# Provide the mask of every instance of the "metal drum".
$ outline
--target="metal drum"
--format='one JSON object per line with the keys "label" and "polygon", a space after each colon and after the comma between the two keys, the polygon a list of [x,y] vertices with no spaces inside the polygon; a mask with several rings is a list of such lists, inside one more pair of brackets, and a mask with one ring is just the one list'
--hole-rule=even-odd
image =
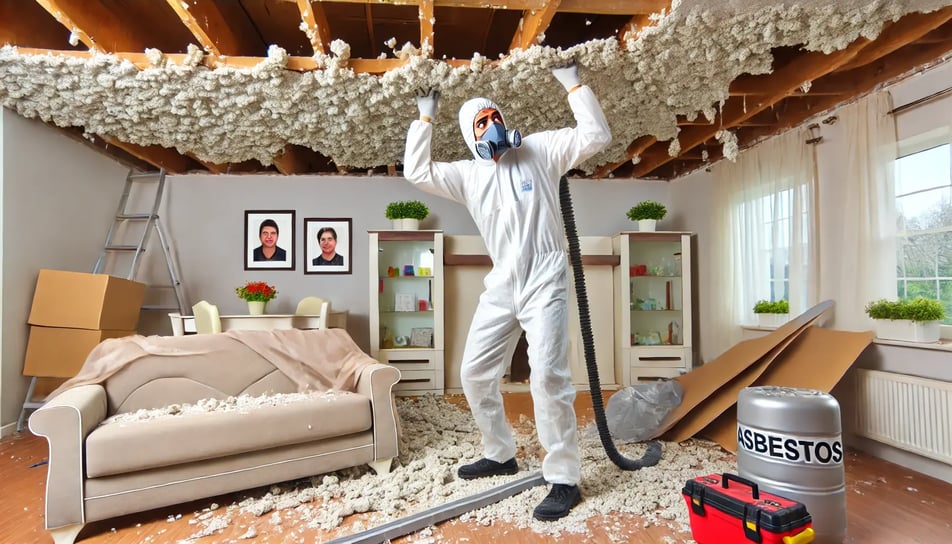
{"label": "metal drum", "polygon": [[843,543],[847,527],[844,455],[839,404],[830,394],[815,390],[765,386],[746,388],[740,392],[737,407],[738,471],[740,476],[755,481],[763,490],[803,503],[812,517],[816,544]]}

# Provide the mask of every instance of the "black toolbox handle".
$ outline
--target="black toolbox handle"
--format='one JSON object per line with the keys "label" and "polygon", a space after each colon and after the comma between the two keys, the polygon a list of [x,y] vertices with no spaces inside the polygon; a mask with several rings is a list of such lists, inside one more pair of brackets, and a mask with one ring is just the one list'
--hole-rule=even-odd
{"label": "black toolbox handle", "polygon": [[758,484],[748,479],[729,473],[723,473],[721,483],[723,488],[727,489],[729,487],[728,480],[734,480],[748,486],[752,489],[752,496],[755,500],[759,499],[759,493]]}

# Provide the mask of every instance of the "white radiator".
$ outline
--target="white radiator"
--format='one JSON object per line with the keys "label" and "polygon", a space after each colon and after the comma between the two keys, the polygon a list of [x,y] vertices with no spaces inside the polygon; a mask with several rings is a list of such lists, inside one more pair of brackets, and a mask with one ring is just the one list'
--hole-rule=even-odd
{"label": "white radiator", "polygon": [[952,464],[952,383],[866,369],[854,369],[856,412],[853,430],[860,435],[910,452]]}

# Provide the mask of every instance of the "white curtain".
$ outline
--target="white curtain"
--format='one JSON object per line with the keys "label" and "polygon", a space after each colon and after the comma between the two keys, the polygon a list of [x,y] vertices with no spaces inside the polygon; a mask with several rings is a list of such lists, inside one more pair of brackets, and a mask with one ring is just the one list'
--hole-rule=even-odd
{"label": "white curtain", "polygon": [[806,141],[810,136],[806,128],[799,128],[770,139],[740,154],[736,162],[722,161],[713,168],[715,202],[711,228],[712,252],[711,273],[704,283],[710,301],[701,324],[702,358],[708,362],[741,339],[741,325],[754,323],[753,305],[759,300],[780,299],[784,292],[783,278],[787,275],[791,315],[797,315],[817,302],[816,186],[814,152]]}
{"label": "white curtain", "polygon": [[895,241],[896,219],[894,177],[894,165],[897,155],[896,126],[894,117],[888,113],[893,107],[889,91],[881,91],[841,109],[837,114],[844,127],[848,145],[846,172],[843,209],[835,212],[842,215],[842,227],[838,237],[834,231],[826,235],[837,248],[837,254],[840,259],[838,274],[823,276],[835,278],[832,285],[822,285],[822,293],[835,301],[833,327],[845,330],[870,330],[871,324],[864,312],[865,305],[876,298],[896,298],[896,245]]}

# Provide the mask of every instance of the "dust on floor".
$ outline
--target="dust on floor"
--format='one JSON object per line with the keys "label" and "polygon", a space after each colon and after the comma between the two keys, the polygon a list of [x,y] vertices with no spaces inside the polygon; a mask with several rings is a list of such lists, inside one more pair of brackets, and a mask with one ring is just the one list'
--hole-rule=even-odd
{"label": "dust on floor", "polygon": [[[397,406],[401,422],[400,454],[389,475],[377,475],[365,465],[280,484],[227,506],[212,504],[188,520],[197,530],[183,544],[218,533],[240,515],[268,516],[268,524],[287,538],[307,529],[334,531],[352,514],[364,514],[356,523],[348,524],[348,532],[364,530],[527,476],[528,472],[541,470],[542,450],[532,421],[524,417],[514,425],[521,471],[516,475],[466,481],[456,478],[457,466],[481,457],[480,437],[469,411],[439,396],[397,398]],[[681,490],[687,480],[703,474],[736,471],[736,458],[713,443],[694,439],[681,443],[663,443],[664,453],[658,466],[627,472],[616,467],[605,455],[594,424],[580,429],[583,501],[564,519],[545,523],[534,520],[530,513],[548,491],[543,485],[462,516],[456,522],[489,525],[501,521],[516,529],[547,535],[569,537],[589,534],[589,518],[600,518],[616,542],[627,542],[639,527],[620,521],[633,515],[645,519],[643,525],[665,525],[684,535],[684,542],[691,542],[688,516]],[[619,452],[628,457],[638,457],[644,452],[644,444],[618,444]],[[429,528],[417,533],[413,541],[438,542],[438,534]],[[259,533],[252,527],[237,540],[254,540]]]}

